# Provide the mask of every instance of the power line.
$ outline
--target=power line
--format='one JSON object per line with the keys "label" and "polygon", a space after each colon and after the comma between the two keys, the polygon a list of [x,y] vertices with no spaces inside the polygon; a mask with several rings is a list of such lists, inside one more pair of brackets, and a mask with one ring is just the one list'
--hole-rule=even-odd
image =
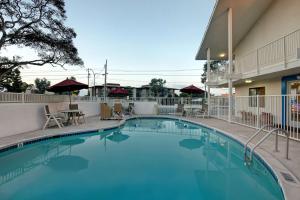
{"label": "power line", "polygon": [[[149,80],[145,80],[143,81],[139,80],[141,81],[137,80],[131,80],[125,79],[127,80],[123,79],[110,79],[108,80],[119,81],[131,82],[135,82],[146,83],[151,81]],[[175,81],[167,81],[167,83],[189,83],[191,82],[187,82]]]}
{"label": "power line", "polygon": [[[189,69],[180,69],[166,70],[168,69],[162,70],[132,70],[116,69],[112,69],[109,71],[118,72],[175,72],[192,71],[200,71],[203,69],[195,68],[191,68]],[[54,71],[47,71],[48,74],[48,72],[61,73],[65,73],[69,71],[69,72],[80,71],[85,71],[88,69],[80,69],[78,70],[74,70]],[[26,71],[22,71],[22,73],[35,73],[35,71],[31,71],[25,70]],[[90,69],[97,70],[94,68],[88,68]],[[100,73],[105,70],[103,68]],[[37,72],[40,73],[40,71]]]}
{"label": "power line", "polygon": [[[108,74],[111,76],[178,76],[185,77],[191,76],[200,77],[200,75],[190,74],[149,74],[133,73],[126,73],[124,74],[118,73],[114,74]],[[47,74],[49,75],[41,74],[25,74],[21,76],[87,76],[87,74]]]}
{"label": "power line", "polygon": [[121,76],[125,75],[129,75],[140,76],[138,75],[145,76],[199,76],[201,75],[189,74],[143,74],[139,73],[135,74],[131,74],[127,73],[128,74],[123,74],[119,73],[121,74],[115,73],[117,74],[109,74],[110,76],[112,75]]}
{"label": "power line", "polygon": [[87,76],[87,74],[63,74],[65,75],[61,74],[56,74],[58,75],[50,74],[24,74],[26,75],[21,75],[25,77],[40,76],[46,77],[51,76],[49,77],[53,76],[51,77],[62,76],[66,76],[64,77],[73,76]]}
{"label": "power line", "polygon": [[194,69],[183,69],[167,70],[131,70],[115,69],[111,69],[110,71],[126,72],[175,72],[190,71],[200,71],[203,69],[198,69],[192,68]]}

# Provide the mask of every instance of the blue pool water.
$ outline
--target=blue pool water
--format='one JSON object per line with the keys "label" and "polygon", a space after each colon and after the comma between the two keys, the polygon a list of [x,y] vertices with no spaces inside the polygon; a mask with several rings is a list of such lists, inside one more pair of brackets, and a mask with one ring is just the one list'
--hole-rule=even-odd
{"label": "blue pool water", "polygon": [[254,164],[250,167],[244,165],[243,156],[243,149],[241,145],[221,134],[197,125],[170,119],[136,119],[127,121],[124,128],[53,139],[35,143],[20,148],[7,151],[0,154],[0,199],[26,199],[30,200],[41,199],[78,199],[131,200],[135,199],[146,200],[166,199],[171,200],[187,200],[200,199],[211,200],[233,199],[244,200],[259,200],[284,199],[281,190],[276,180],[265,166],[255,159]]}

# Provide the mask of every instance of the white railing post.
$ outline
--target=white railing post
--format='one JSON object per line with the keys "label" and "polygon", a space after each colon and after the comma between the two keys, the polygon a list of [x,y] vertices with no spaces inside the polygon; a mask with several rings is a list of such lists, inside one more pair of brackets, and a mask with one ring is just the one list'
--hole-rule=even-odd
{"label": "white railing post", "polygon": [[220,98],[217,98],[217,116],[219,120],[220,118]]}
{"label": "white railing post", "polygon": [[229,61],[228,69],[229,73],[227,74],[229,75],[228,84],[229,91],[228,102],[229,107],[228,110],[228,121],[231,122],[232,120],[232,99],[233,93],[232,86],[233,88],[232,79],[233,59],[233,46],[232,41],[233,37],[232,30],[233,26],[232,28],[232,8],[229,8],[228,11],[228,63]]}
{"label": "white railing post", "polygon": [[260,104],[259,99],[259,95],[257,95],[256,98],[256,106],[257,104],[256,114],[257,118],[256,116],[256,128],[259,128],[259,123],[260,119],[259,110],[260,107],[259,102]]}
{"label": "white railing post", "polygon": [[25,103],[25,93],[24,92],[20,93],[22,94],[22,103]]}
{"label": "white railing post", "polygon": [[257,74],[260,74],[259,61],[259,52],[257,48],[256,50],[256,60],[257,70]]}
{"label": "white railing post", "polygon": [[287,61],[286,46],[286,36],[284,36],[283,39],[283,52],[284,56],[283,54],[284,58],[283,57],[284,60],[284,68],[287,68]]}

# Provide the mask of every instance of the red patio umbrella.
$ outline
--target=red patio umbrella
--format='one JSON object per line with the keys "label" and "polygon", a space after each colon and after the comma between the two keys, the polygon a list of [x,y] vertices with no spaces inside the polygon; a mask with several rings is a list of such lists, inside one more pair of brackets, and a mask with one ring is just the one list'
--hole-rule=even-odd
{"label": "red patio umbrella", "polygon": [[71,96],[70,94],[72,91],[84,89],[88,89],[88,85],[78,82],[74,80],[68,79],[67,77],[67,79],[56,84],[47,89],[47,91],[54,92],[59,92],[57,93],[64,92],[69,92],[70,103],[71,105]]}
{"label": "red patio umbrella", "polygon": [[128,91],[122,88],[117,88],[112,90],[111,90],[109,94],[109,96],[120,96],[118,97],[123,96],[127,96],[128,95]]}
{"label": "red patio umbrella", "polygon": [[180,89],[180,92],[182,92],[190,94],[203,94],[205,91],[193,85],[190,85],[190,86]]}

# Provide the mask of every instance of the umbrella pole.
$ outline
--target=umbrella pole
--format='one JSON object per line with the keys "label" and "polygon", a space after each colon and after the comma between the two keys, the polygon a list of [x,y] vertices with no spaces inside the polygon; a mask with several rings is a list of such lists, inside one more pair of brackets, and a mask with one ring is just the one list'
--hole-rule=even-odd
{"label": "umbrella pole", "polygon": [[69,104],[71,104],[71,92],[69,90]]}
{"label": "umbrella pole", "polygon": [[190,115],[193,116],[192,102],[192,92],[190,95],[190,107],[191,111]]}

